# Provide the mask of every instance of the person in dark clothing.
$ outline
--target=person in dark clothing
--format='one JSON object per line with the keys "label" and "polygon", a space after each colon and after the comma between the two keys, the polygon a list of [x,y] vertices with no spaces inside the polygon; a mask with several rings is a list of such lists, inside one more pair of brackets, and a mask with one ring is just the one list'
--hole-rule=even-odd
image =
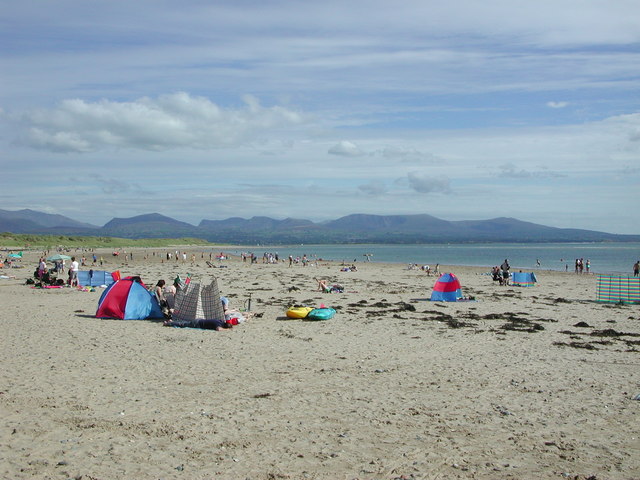
{"label": "person in dark clothing", "polygon": [[507,259],[505,259],[500,268],[502,272],[503,279],[503,283],[507,285],[509,284],[509,274],[510,266]]}
{"label": "person in dark clothing", "polygon": [[205,320],[201,319],[201,320],[188,321],[184,321],[168,320],[164,322],[164,326],[170,326],[184,328],[189,328],[210,329],[214,330],[219,331],[223,329],[228,329],[232,328],[232,324],[228,322],[213,319],[209,319]]}

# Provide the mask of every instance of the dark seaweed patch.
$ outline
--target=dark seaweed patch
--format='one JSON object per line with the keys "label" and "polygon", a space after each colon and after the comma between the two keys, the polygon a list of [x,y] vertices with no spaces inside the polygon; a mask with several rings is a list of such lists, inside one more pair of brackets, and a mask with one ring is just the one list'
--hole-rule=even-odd
{"label": "dark seaweed patch", "polygon": [[356,303],[351,303],[347,305],[350,307],[362,307],[369,303],[364,299]]}
{"label": "dark seaweed patch", "polygon": [[415,306],[405,302],[400,302],[397,304],[398,308],[394,310],[398,312],[407,311],[415,312],[416,310]]}
{"label": "dark seaweed patch", "polygon": [[470,323],[464,322],[459,321],[453,318],[451,318],[445,321],[450,328],[458,329],[456,328],[470,327],[474,327],[475,325]]}
{"label": "dark seaweed patch", "polygon": [[569,346],[569,347],[585,349],[590,350],[597,350],[599,349],[590,343],[571,342],[567,343],[563,342],[554,342],[553,344],[557,346]]}
{"label": "dark seaweed patch", "polygon": [[545,330],[543,326],[537,323],[526,321],[512,321],[501,326],[502,330],[517,331],[531,333],[540,331]]}
{"label": "dark seaweed patch", "polygon": [[380,301],[371,305],[371,307],[380,308],[388,308],[392,305],[384,301]]}
{"label": "dark seaweed patch", "polygon": [[443,313],[439,313],[434,316],[426,319],[430,320],[446,322],[450,320],[453,320],[454,317],[448,314]]}
{"label": "dark seaweed patch", "polygon": [[613,329],[606,329],[602,330],[598,330],[594,331],[589,335],[595,336],[612,337],[631,336],[635,337],[636,336],[640,336],[640,334],[624,332],[619,332]]}
{"label": "dark seaweed patch", "polygon": [[589,326],[586,322],[583,321],[581,321],[573,325],[574,327],[589,328],[590,328],[590,324]]}
{"label": "dark seaweed patch", "polygon": [[568,303],[566,304],[572,303],[572,302],[564,298],[560,297],[559,297],[555,299],[554,298],[553,303]]}

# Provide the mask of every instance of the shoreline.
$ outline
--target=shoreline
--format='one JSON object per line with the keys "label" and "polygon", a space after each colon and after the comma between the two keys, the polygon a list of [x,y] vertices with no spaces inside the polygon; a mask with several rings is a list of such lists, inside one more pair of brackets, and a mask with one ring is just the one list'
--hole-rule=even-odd
{"label": "shoreline", "polygon": [[[113,262],[108,262],[109,259],[113,260],[111,253],[117,251],[133,252],[137,255],[148,253],[164,254],[168,251],[173,252],[186,250],[189,256],[188,263],[190,263],[190,254],[196,254],[197,260],[208,259],[207,254],[221,252],[240,259],[240,252],[256,252],[257,248],[251,246],[237,245],[216,245],[208,246],[204,250],[201,245],[176,244],[171,246],[161,247],[126,247],[117,249],[101,247],[97,248],[77,247],[66,249],[61,252],[70,256],[84,253],[90,257],[92,252],[96,252],[104,257],[106,262],[117,265],[121,258],[116,258]],[[363,265],[369,264],[401,266],[412,264],[417,265],[419,269],[424,263],[400,261],[378,260],[374,259],[370,260],[355,259],[351,262],[344,259],[325,258],[314,255],[309,255],[310,261],[331,262],[342,265],[352,264]],[[525,267],[512,264],[512,271],[531,272],[535,273],[550,272],[576,274],[573,268],[551,268],[544,266],[531,266]],[[450,263],[439,263],[440,267],[452,269],[458,268],[491,269],[495,264],[488,263],[484,265],[461,263]],[[11,252],[23,251],[31,253],[30,260],[35,254],[37,264],[37,257],[42,256],[44,250],[37,248],[24,248],[0,246],[0,251]],[[629,269],[621,270],[608,270],[596,271],[592,270],[588,272],[583,272],[578,275],[612,274],[632,277]],[[274,246],[260,247],[260,253],[267,251],[278,251],[278,247]],[[280,257],[279,263],[287,264],[287,258]],[[262,263],[262,257],[258,256],[258,263]],[[54,250],[49,250],[49,255],[55,254]],[[319,244],[318,247],[326,247],[329,245]],[[87,261],[87,267],[91,267],[91,262]],[[202,253],[206,253],[205,257],[201,257]],[[292,246],[297,249],[301,246]],[[435,262],[430,265],[435,266]],[[183,263],[180,259],[179,263]]]}

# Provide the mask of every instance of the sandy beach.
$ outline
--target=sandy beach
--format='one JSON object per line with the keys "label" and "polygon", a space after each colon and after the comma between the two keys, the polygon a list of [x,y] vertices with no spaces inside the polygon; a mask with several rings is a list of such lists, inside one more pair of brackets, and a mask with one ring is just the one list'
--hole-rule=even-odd
{"label": "sandy beach", "polygon": [[[18,278],[0,280],[2,315],[0,390],[0,478],[7,479],[437,479],[640,479],[640,385],[640,306],[596,303],[596,276],[539,270],[535,288],[500,287],[480,268],[441,266],[441,271],[456,273],[466,294],[477,301],[450,303],[428,302],[436,277],[397,264],[359,263],[357,272],[341,272],[339,262],[320,261],[312,265],[244,263],[236,256],[208,267],[199,249],[188,249],[188,262],[165,261],[164,250],[133,250],[133,261],[98,250],[107,263],[94,268],[141,276],[147,286],[191,273],[194,280],[208,283],[213,275],[234,308],[245,308],[250,294],[253,319],[230,330],[216,331],[164,327],[161,321],[126,321],[94,318],[101,289],[91,292],[68,288],[44,290],[27,286],[41,252],[26,252],[20,268],[1,271]],[[333,306],[338,312],[332,320],[317,322],[287,319],[285,310],[292,304]],[[344,293],[319,293],[315,277],[345,286]]]}

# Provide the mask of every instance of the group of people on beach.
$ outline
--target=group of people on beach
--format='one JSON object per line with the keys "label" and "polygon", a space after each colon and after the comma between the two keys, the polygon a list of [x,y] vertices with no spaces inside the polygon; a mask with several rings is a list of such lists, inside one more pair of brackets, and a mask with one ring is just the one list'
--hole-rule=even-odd
{"label": "group of people on beach", "polygon": [[500,266],[494,266],[491,272],[493,281],[499,282],[499,285],[509,285],[510,273],[510,265],[507,258]]}
{"label": "group of people on beach", "polygon": [[73,255],[68,270],[68,278],[66,282],[63,280],[58,278],[57,275],[64,273],[64,261],[59,261],[54,263],[54,267],[50,269],[47,264],[45,257],[40,257],[37,269],[34,275],[40,282],[40,284],[49,284],[56,283],[59,285],[67,284],[68,286],[77,287],[78,285],[78,272],[80,268],[80,264]]}
{"label": "group of people on beach", "polygon": [[179,277],[177,277],[172,284],[168,285],[164,279],[160,279],[157,283],[153,292],[165,316],[169,319],[175,308],[175,298],[180,285]]}
{"label": "group of people on beach", "polygon": [[342,266],[340,269],[341,272],[354,272],[358,271],[358,270],[355,264],[350,265],[352,266]]}
{"label": "group of people on beach", "polygon": [[407,270],[420,270],[424,272],[429,276],[431,276],[432,272],[434,275],[439,275],[440,271],[439,270],[439,264],[437,263],[433,269],[432,269],[430,265],[426,264],[420,266],[416,263],[409,263],[407,266]]}
{"label": "group of people on beach", "polygon": [[590,261],[588,258],[586,261],[582,258],[576,258],[575,263],[575,273],[578,274],[586,273],[590,273]]}
{"label": "group of people on beach", "polygon": [[[8,256],[3,260],[0,259],[0,267],[5,268],[12,268],[14,263],[14,259]],[[16,268],[18,267],[16,264]]]}
{"label": "group of people on beach", "polygon": [[166,318],[162,325],[185,328],[192,328],[209,329],[218,331],[224,329],[230,329],[234,326],[244,322],[251,314],[230,308],[230,303],[228,298],[224,296],[220,296],[220,301],[222,306],[223,318],[217,319],[208,319],[178,320],[171,318],[176,308],[176,299],[180,291],[186,288],[180,277],[176,277],[172,285],[168,285],[164,279],[160,279],[157,283],[152,292],[156,298]]}

